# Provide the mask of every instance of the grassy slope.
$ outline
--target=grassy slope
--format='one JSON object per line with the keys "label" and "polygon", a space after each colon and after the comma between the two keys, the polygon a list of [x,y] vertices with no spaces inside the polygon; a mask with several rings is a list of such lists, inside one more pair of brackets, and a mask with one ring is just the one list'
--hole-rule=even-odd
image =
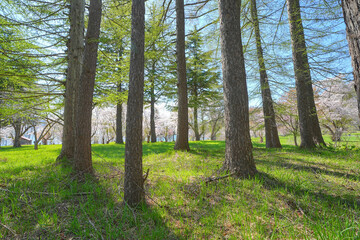
{"label": "grassy slope", "polygon": [[[254,154],[260,174],[254,180],[243,180],[228,178],[206,184],[204,179],[214,174],[220,168],[223,160],[225,146],[224,142],[191,142],[191,151],[187,153],[172,151],[173,143],[144,144],[144,170],[150,167],[150,173],[146,184],[147,206],[142,206],[142,211],[129,209],[122,204],[124,146],[114,145],[93,145],[94,163],[98,180],[89,179],[84,183],[76,183],[69,174],[69,169],[53,165],[55,159],[60,150],[60,146],[41,146],[38,151],[34,151],[31,146],[25,146],[20,149],[6,148],[0,150],[0,238],[14,239],[15,235],[22,238],[35,239],[67,239],[71,237],[79,237],[84,239],[257,239],[349,239],[360,238],[359,226],[360,216],[360,150],[356,149],[350,150],[319,149],[312,151],[304,151],[286,144],[282,150],[266,150],[263,144],[254,143]],[[283,139],[283,144],[291,140]]]}

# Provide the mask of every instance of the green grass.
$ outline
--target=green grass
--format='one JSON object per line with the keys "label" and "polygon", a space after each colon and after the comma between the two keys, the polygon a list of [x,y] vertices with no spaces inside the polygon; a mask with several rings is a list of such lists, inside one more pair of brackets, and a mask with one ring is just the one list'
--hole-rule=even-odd
{"label": "green grass", "polygon": [[147,204],[135,210],[123,205],[124,145],[93,145],[93,157],[96,179],[89,178],[83,183],[75,182],[70,173],[70,169],[54,165],[54,161],[60,150],[60,146],[41,146],[37,152],[30,145],[17,149],[5,147],[0,150],[0,238],[11,239],[18,237],[24,239],[205,239],[360,239],[360,151],[357,143],[342,143],[343,147],[333,147],[306,151],[290,145],[291,139],[283,137],[282,141],[284,148],[280,150],[268,150],[257,139],[253,139],[254,155],[259,173],[255,179],[247,180],[228,178],[206,184],[206,177],[216,176],[224,159],[225,142],[216,141],[190,142],[191,152],[173,152],[173,143],[144,144],[144,171],[150,167],[150,173],[145,185]]}

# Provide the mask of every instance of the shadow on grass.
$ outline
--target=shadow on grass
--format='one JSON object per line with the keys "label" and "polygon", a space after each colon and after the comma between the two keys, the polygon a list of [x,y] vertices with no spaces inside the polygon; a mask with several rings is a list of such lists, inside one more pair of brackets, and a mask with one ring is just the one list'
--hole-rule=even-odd
{"label": "shadow on grass", "polygon": [[137,210],[132,209],[123,204],[122,197],[122,175],[115,178],[105,175],[96,179],[90,176],[83,182],[75,182],[75,177],[70,174],[72,169],[49,164],[41,168],[37,168],[30,172],[16,173],[5,185],[1,184],[0,199],[0,207],[2,211],[0,217],[0,239],[68,239],[72,238],[89,239],[174,239],[178,237],[168,229],[158,210],[154,207],[143,205]]}
{"label": "shadow on grass", "polygon": [[[315,174],[325,174],[331,176],[349,179],[356,181],[360,181],[360,176],[352,174],[339,172],[337,171],[332,171],[315,166],[312,166],[308,164],[312,164],[309,162],[302,162],[298,160],[295,160],[291,159],[291,161],[295,161],[299,163],[298,164],[287,162],[283,160],[279,159],[278,161],[273,161],[261,159],[257,159],[256,162],[267,166],[274,166],[282,168],[285,168],[297,171],[306,171]],[[318,163],[311,163],[313,164],[318,165]],[[304,163],[307,163],[308,165],[304,165]]]}
{"label": "shadow on grass", "polygon": [[[314,200],[323,202],[328,206],[335,206],[339,207],[344,206],[347,208],[351,208],[357,210],[359,209],[360,205],[360,199],[357,199],[357,195],[346,195],[346,197],[329,194],[320,191],[318,192],[312,191],[298,187],[298,186],[292,183],[287,183],[280,180],[268,174],[260,171],[257,175],[259,179],[263,181],[263,187],[269,190],[281,189],[296,197],[297,198],[302,199],[306,195],[311,196]],[[307,213],[314,212],[309,209],[310,206],[301,205],[302,209]],[[313,217],[314,219],[319,217],[316,213]],[[295,208],[294,204],[292,207]]]}

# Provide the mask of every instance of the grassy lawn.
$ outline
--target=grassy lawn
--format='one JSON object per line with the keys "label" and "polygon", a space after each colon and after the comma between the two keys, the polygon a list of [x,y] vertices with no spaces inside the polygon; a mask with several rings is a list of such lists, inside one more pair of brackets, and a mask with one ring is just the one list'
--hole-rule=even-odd
{"label": "grassy lawn", "polygon": [[217,176],[223,162],[225,142],[216,141],[190,142],[191,152],[173,152],[173,143],[144,144],[144,171],[150,168],[150,173],[145,185],[147,204],[135,210],[123,205],[124,145],[93,145],[93,158],[96,171],[96,179],[89,179],[83,183],[76,183],[70,173],[70,169],[54,165],[55,158],[60,153],[60,146],[41,146],[36,152],[31,145],[16,149],[5,147],[0,150],[0,238],[11,239],[206,239],[360,239],[360,149],[356,146],[357,136],[352,136],[343,146],[305,151],[290,145],[292,139],[287,137],[282,138],[284,148],[280,150],[268,150],[254,138],[254,154],[259,172],[255,179],[247,180],[228,178],[206,183],[207,177]]}

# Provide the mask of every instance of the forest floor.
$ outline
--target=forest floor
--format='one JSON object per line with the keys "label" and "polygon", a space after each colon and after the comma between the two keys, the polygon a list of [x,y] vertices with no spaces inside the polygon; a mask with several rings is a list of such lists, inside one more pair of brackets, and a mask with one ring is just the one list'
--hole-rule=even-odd
{"label": "forest floor", "polygon": [[60,151],[60,145],[42,146],[36,152],[30,145],[16,149],[4,146],[0,151],[0,239],[7,239],[342,239],[360,239],[360,148],[351,140],[337,146],[306,151],[287,144],[289,140],[283,138],[283,150],[269,150],[257,139],[253,140],[254,155],[259,173],[254,179],[242,180],[230,177],[207,183],[208,177],[215,177],[226,173],[218,173],[224,159],[225,142],[212,141],[190,142],[191,152],[174,152],[172,143],[144,144],[144,171],[150,169],[146,184],[146,203],[135,210],[123,205],[124,145],[93,145],[93,158],[96,178],[90,178],[82,183],[75,182],[69,168],[54,165],[55,160]]}

